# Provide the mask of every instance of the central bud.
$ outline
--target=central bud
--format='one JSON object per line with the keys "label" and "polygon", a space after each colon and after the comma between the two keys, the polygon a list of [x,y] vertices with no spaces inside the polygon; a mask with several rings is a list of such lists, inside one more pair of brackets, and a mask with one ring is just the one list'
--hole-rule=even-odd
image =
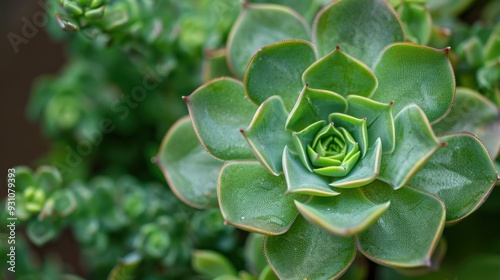
{"label": "central bud", "polygon": [[342,127],[335,127],[333,122],[332,122],[321,129],[316,135],[312,143],[307,148],[307,153],[314,172],[321,175],[333,177],[341,177],[347,175],[356,163],[361,155],[358,144],[347,130]]}

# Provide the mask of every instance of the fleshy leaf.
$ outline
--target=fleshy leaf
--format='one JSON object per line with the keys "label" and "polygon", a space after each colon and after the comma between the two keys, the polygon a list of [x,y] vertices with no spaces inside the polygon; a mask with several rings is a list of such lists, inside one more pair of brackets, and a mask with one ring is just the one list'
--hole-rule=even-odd
{"label": "fleshy leaf", "polygon": [[337,235],[346,236],[350,236],[364,230],[374,223],[389,207],[390,202],[386,202],[381,204],[376,204],[368,200],[358,188],[354,189],[348,189],[342,190],[341,195],[337,197],[314,197],[309,203],[303,203],[295,201],[297,208],[302,215],[311,222]]}
{"label": "fleshy leaf", "polygon": [[487,149],[492,158],[496,157],[500,151],[500,111],[493,103],[475,91],[465,88],[457,88],[456,97],[455,102],[449,114],[441,121],[433,125],[434,132],[439,136],[461,132],[468,132],[477,135]]}
{"label": "fleshy leaf", "polygon": [[474,136],[466,134],[446,136],[439,139],[447,146],[438,150],[415,176],[409,181],[408,185],[422,191],[432,195],[442,200],[446,207],[446,218],[447,222],[453,222],[461,219],[468,215],[479,207],[484,201],[491,191],[497,180],[497,172],[493,163],[484,147]]}
{"label": "fleshy leaf", "polygon": [[397,143],[394,151],[390,154],[385,154],[382,158],[379,178],[393,186],[394,189],[399,189],[414,175],[437,149],[440,145],[433,132],[423,111],[417,105],[410,105],[402,110],[395,118],[395,127]]}
{"label": "fleshy leaf", "polygon": [[302,77],[303,81],[313,88],[332,91],[338,93],[344,97],[353,94],[369,97],[374,92],[377,85],[377,81],[371,70],[361,62],[343,52],[337,47],[334,51],[312,64],[304,73]]}
{"label": "fleshy leaf", "polygon": [[372,97],[373,100],[384,102],[394,102],[394,112],[396,114],[409,104],[416,104],[420,106],[427,116],[430,122],[434,122],[442,118],[449,110],[453,102],[455,91],[455,80],[453,70],[450,62],[447,56],[448,49],[440,50],[418,45],[407,43],[396,43],[385,49],[375,64],[374,72],[378,80],[379,84],[377,89]]}
{"label": "fleshy leaf", "polygon": [[363,158],[366,154],[367,148],[367,127],[365,119],[359,119],[345,114],[337,113],[332,113],[329,117],[330,122],[333,122],[336,127],[342,127],[348,131],[359,145]]}
{"label": "fleshy leaf", "polygon": [[331,52],[336,46],[340,46],[345,52],[358,59],[370,67],[382,49],[389,44],[395,42],[404,41],[403,27],[395,12],[385,1],[377,0],[353,0],[351,1],[336,1],[324,8],[318,15],[315,21],[313,37],[313,41],[317,47],[319,55],[323,56]]}
{"label": "fleshy leaf", "polygon": [[365,185],[371,182],[376,179],[379,173],[382,150],[382,148],[380,137],[368,150],[368,151],[364,158],[359,160],[349,174],[343,177],[338,180],[334,180],[330,185],[331,186],[342,188],[354,188]]}
{"label": "fleshy leaf", "polygon": [[231,72],[227,65],[227,55],[226,49],[221,49],[219,50],[209,51],[205,52],[203,63],[203,69],[202,73],[204,82],[207,82],[213,79],[224,76],[231,76]]}
{"label": "fleshy leaf", "polygon": [[328,180],[325,178],[308,170],[302,163],[298,156],[294,154],[286,147],[283,153],[283,165],[284,173],[288,188],[288,192],[293,193],[309,194],[319,196],[334,196],[340,193],[333,191],[331,187],[328,184]]}
{"label": "fleshy leaf", "polygon": [[287,39],[298,39],[309,40],[309,33],[306,22],[294,11],[284,6],[260,4],[245,4],[243,9],[236,22],[231,29],[228,39],[228,63],[237,77],[243,77],[246,68],[252,56],[262,47],[268,45]]}
{"label": "fleshy leaf", "polygon": [[291,40],[289,41],[284,41],[261,48],[252,58],[245,73],[244,85],[247,96],[256,104],[260,104],[270,97],[276,95],[281,96],[288,111],[292,109],[303,87],[301,76],[305,69],[315,61],[315,49],[309,42],[300,40]]}
{"label": "fleshy leaf", "polygon": [[412,41],[420,44],[427,45],[429,41],[431,36],[432,26],[432,20],[430,12],[428,8],[422,4],[408,3],[403,2],[401,6],[399,6],[398,11],[404,26],[407,37]]}
{"label": "fleshy leaf", "polygon": [[336,93],[325,90],[320,90],[311,88],[306,85],[303,89],[298,100],[287,119],[286,128],[293,131],[300,131],[302,130],[311,124],[321,120],[328,121],[330,113],[337,112],[344,113],[347,108],[347,102],[343,97]]}
{"label": "fleshy leaf", "polygon": [[282,155],[284,146],[292,144],[292,135],[290,131],[285,130],[285,125],[287,113],[281,98],[277,96],[273,96],[261,104],[247,130],[241,132],[247,140],[253,150],[256,157],[263,165],[270,172],[275,175],[282,173]]}
{"label": "fleshy leaf", "polygon": [[291,8],[295,11],[307,18],[310,16],[314,15],[315,12],[316,14],[316,10],[318,7],[318,3],[315,3],[318,1],[313,1],[293,0],[248,0],[248,2],[253,3],[269,3],[276,4],[284,6],[287,6]]}
{"label": "fleshy leaf", "polygon": [[395,191],[386,184],[378,180],[360,189],[372,202],[377,203],[391,202],[389,209],[368,229],[358,234],[358,249],[371,260],[384,265],[404,267],[430,266],[432,254],[437,245],[444,227],[445,217],[445,208],[441,201],[433,197],[407,187]]}
{"label": "fleshy leaf", "polygon": [[263,250],[263,242],[265,236],[260,234],[254,233],[250,233],[246,239],[244,247],[244,259],[247,266],[251,271],[261,271],[265,269],[268,265],[266,261],[265,256]]}
{"label": "fleshy leaf", "polygon": [[347,97],[348,109],[346,114],[361,119],[366,118],[368,138],[368,146],[372,146],[379,137],[381,140],[383,153],[391,152],[394,150],[395,144],[395,138],[394,121],[392,113],[392,102],[386,104],[374,101],[364,97],[352,95]]}
{"label": "fleshy leaf", "polygon": [[310,143],[312,143],[315,138],[317,133],[325,126],[326,122],[324,121],[319,121],[310,125],[301,131],[292,133],[292,138],[295,149],[296,150],[301,161],[308,171],[313,172],[313,170],[308,158],[307,150]]}
{"label": "fleshy leaf", "polygon": [[257,107],[246,99],[242,84],[238,81],[228,78],[220,78],[222,79],[213,80],[199,88],[189,96],[185,98],[193,124],[196,133],[199,138],[202,145],[210,154],[219,159],[225,160],[240,159],[254,159],[253,153],[247,142],[239,131],[242,127],[246,127],[250,122]]}
{"label": "fleshy leaf", "polygon": [[165,137],[161,145],[159,153],[156,158],[156,162],[162,171],[170,187],[176,196],[185,203],[192,207],[198,208],[217,207],[217,179],[218,173],[223,163],[209,155],[200,144],[196,136],[189,117],[184,117],[175,123]]}
{"label": "fleshy leaf", "polygon": [[218,189],[219,203],[222,214],[226,222],[239,228],[249,231],[270,235],[282,234],[288,230],[298,213],[293,201],[297,199],[301,201],[307,199],[307,196],[294,194],[285,194],[287,188],[284,176],[275,176],[271,174],[258,162],[230,162],[223,166],[219,176],[219,185]]}
{"label": "fleshy leaf", "polygon": [[266,237],[264,244],[264,248],[266,256],[271,267],[280,279],[294,279],[298,280],[307,279],[338,279],[347,269],[353,261],[356,253],[356,249],[354,238],[350,237],[342,237],[334,235],[313,224],[309,223],[299,215],[290,230],[283,235]]}
{"label": "fleshy leaf", "polygon": [[219,253],[214,251],[204,250],[194,250],[192,256],[192,267],[196,272],[200,274],[211,278],[215,278],[220,276],[229,275],[237,276],[236,270],[228,259],[223,255]]}

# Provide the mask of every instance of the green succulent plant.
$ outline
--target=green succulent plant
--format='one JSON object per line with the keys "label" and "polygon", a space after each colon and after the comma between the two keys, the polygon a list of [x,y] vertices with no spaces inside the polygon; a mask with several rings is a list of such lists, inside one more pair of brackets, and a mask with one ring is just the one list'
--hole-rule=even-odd
{"label": "green succulent plant", "polygon": [[[357,250],[376,263],[396,267],[431,266],[431,259],[445,225],[459,221],[479,207],[499,179],[498,174],[487,150],[475,135],[440,129],[438,135],[432,128],[443,123],[455,122],[460,115],[447,120],[455,98],[455,83],[453,71],[447,56],[448,51],[403,42],[404,30],[395,12],[383,1],[351,0],[331,3],[317,14],[311,36],[306,22],[299,16],[283,6],[247,4],[230,33],[227,54],[229,67],[242,81],[226,77],[211,80],[184,99],[188,106],[190,116],[179,120],[165,136],[158,158],[170,186],[180,199],[189,205],[200,208],[219,206],[226,222],[239,228],[267,235],[264,244],[267,262],[280,279],[323,279],[340,277],[353,261]],[[463,126],[469,121],[461,118]]]}

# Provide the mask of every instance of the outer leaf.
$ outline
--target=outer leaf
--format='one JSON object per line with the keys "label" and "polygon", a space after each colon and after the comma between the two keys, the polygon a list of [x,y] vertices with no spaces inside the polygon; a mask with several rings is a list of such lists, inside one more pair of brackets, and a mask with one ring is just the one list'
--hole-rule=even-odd
{"label": "outer leaf", "polygon": [[422,4],[406,3],[402,3],[402,5],[398,8],[398,12],[401,17],[401,21],[402,21],[407,35],[412,41],[420,44],[427,45],[429,41],[431,36],[432,26],[432,20],[431,15],[428,8]]}
{"label": "outer leaf", "polygon": [[313,41],[317,47],[319,55],[323,56],[329,53],[338,45],[348,53],[369,66],[371,66],[382,49],[390,43],[396,42],[404,40],[403,27],[395,12],[385,1],[377,0],[352,0],[350,1],[336,1],[324,8],[318,15],[315,21],[313,37]]}
{"label": "outer leaf", "polygon": [[397,143],[394,152],[383,156],[382,159],[379,178],[393,186],[394,189],[399,189],[416,173],[440,145],[433,133],[423,111],[417,105],[410,105],[402,110],[395,118],[395,126]]}
{"label": "outer leaf", "polygon": [[263,251],[263,247],[264,235],[254,233],[250,233],[247,238],[245,242],[244,249],[244,255],[245,261],[250,270],[250,271],[257,272],[264,270],[268,266]]}
{"label": "outer leaf", "polygon": [[228,40],[228,62],[234,73],[239,77],[243,77],[245,69],[252,56],[262,47],[286,39],[300,39],[309,40],[309,34],[307,26],[304,20],[294,11],[286,7],[274,5],[263,5],[246,4],[230,32]]}
{"label": "outer leaf", "polygon": [[428,119],[432,122],[439,120],[449,111],[454,99],[455,89],[455,80],[452,67],[447,55],[448,49],[440,50],[408,43],[396,43],[385,49],[375,64],[374,72],[380,84],[371,99],[382,102],[394,102],[394,110],[396,114],[409,104],[416,104],[420,106],[426,114]]}
{"label": "outer leaf", "polygon": [[219,253],[211,251],[205,250],[197,250],[193,252],[192,261],[192,266],[195,271],[203,275],[213,278],[225,275],[237,275],[236,271],[229,260],[223,255]]}
{"label": "outer leaf", "polygon": [[284,41],[261,48],[252,58],[245,73],[244,85],[247,96],[256,104],[260,104],[270,97],[276,95],[281,96],[288,111],[292,109],[303,87],[301,77],[304,70],[316,60],[316,56],[314,47],[310,42],[299,40],[292,40],[288,41]]}
{"label": "outer leaf", "polygon": [[363,193],[374,203],[382,203],[391,200],[391,205],[384,215],[379,218],[376,223],[366,230],[358,234],[358,247],[361,252],[370,259],[378,263],[385,265],[404,267],[430,266],[432,253],[436,247],[444,227],[445,217],[445,209],[443,203],[433,197],[407,187],[394,191],[385,183],[378,181],[372,183],[362,188]]}
{"label": "outer leaf", "polygon": [[348,106],[347,115],[362,119],[366,118],[368,138],[368,146],[372,146],[379,137],[381,139],[383,152],[393,152],[395,145],[395,137],[394,122],[392,112],[392,102],[386,104],[378,102],[359,96],[352,95],[347,97]]}
{"label": "outer leaf", "polygon": [[258,109],[249,127],[245,131],[241,130],[241,132],[247,140],[251,147],[256,157],[263,165],[270,172],[276,176],[282,172],[282,155],[284,146],[292,144],[292,136],[291,132],[285,130],[285,125],[287,113],[281,98],[277,96],[273,96],[263,103]]}
{"label": "outer leaf", "polygon": [[189,117],[184,117],[175,123],[169,131],[162,142],[156,162],[162,171],[169,185],[176,196],[185,203],[192,207],[198,208],[217,207],[217,179],[218,173],[223,163],[215,159],[206,152],[199,143],[194,132],[191,121]]}
{"label": "outer leaf", "polygon": [[341,196],[330,198],[324,198],[316,197],[307,203],[303,203],[295,201],[297,208],[302,215],[311,222],[337,235],[346,236],[350,236],[356,234],[372,225],[387,209],[390,205],[390,201],[380,204],[375,204],[368,200],[359,189],[346,189],[341,191]]}
{"label": "outer leaf", "polygon": [[202,73],[204,82],[207,82],[215,78],[226,76],[230,76],[231,72],[227,65],[227,55],[226,49],[219,49],[221,50],[209,51],[205,52],[203,63],[203,71]]}
{"label": "outer leaf", "polygon": [[293,131],[300,131],[312,124],[318,121],[329,121],[329,115],[334,112],[338,112],[342,113],[346,111],[347,107],[347,102],[343,97],[336,93],[330,91],[314,89],[309,87],[306,85],[303,89],[294,107],[288,117],[286,125],[286,128]]}
{"label": "outer leaf", "polygon": [[338,45],[335,50],[319,60],[306,69],[302,77],[303,81],[313,88],[328,90],[338,93],[344,97],[353,94],[365,96],[370,96],[375,90],[377,86],[377,80],[371,70],[361,62],[341,51]]}
{"label": "outer leaf", "polygon": [[293,193],[309,194],[319,196],[334,196],[340,194],[331,189],[328,184],[328,180],[325,178],[308,170],[303,164],[297,155],[293,154],[286,146],[283,155],[283,165],[284,173],[288,189],[288,192]]}
{"label": "outer leaf", "polygon": [[332,186],[342,188],[354,188],[365,185],[371,182],[376,179],[379,173],[380,167],[381,157],[382,151],[382,147],[380,138],[369,148],[367,153],[365,157],[359,160],[354,167],[349,173],[349,174],[339,180],[335,180],[329,185]]}
{"label": "outer leaf", "polygon": [[242,229],[259,233],[270,235],[282,234],[287,231],[296,217],[298,212],[293,204],[293,200],[297,199],[302,200],[307,198],[306,196],[291,194],[286,195],[286,182],[284,176],[277,177],[270,174],[257,162],[228,162],[222,169],[219,176],[219,182],[218,193],[220,208],[223,216],[226,222]]}
{"label": "outer leaf", "polygon": [[484,201],[491,191],[497,180],[498,175],[494,165],[483,145],[472,135],[464,134],[460,135],[446,136],[440,139],[440,140],[448,145],[440,149],[435,153],[418,173],[410,180],[408,184],[417,189],[435,196],[443,201],[446,206],[446,218],[447,222],[453,222],[461,219],[468,215],[480,206]]}
{"label": "outer leaf", "polygon": [[250,0],[247,2],[254,3],[271,3],[289,7],[291,8],[305,17],[309,15],[313,12],[315,13],[317,8],[318,8],[318,4],[314,1],[292,0]]}
{"label": "outer leaf", "polygon": [[461,132],[468,132],[477,135],[486,147],[491,156],[495,158],[500,151],[500,111],[493,103],[475,91],[465,88],[457,88],[457,90],[455,102],[449,114],[441,121],[433,125],[434,132],[439,136]]}
{"label": "outer leaf", "polygon": [[347,269],[353,261],[356,253],[356,249],[353,237],[341,237],[330,234],[319,227],[309,223],[303,218],[299,216],[287,233],[279,236],[267,236],[264,242],[264,248],[266,256],[271,267],[280,279],[295,279],[299,280],[308,279],[338,279]]}
{"label": "outer leaf", "polygon": [[199,138],[202,145],[210,154],[219,159],[225,160],[238,159],[253,159],[253,153],[244,138],[239,132],[242,127],[246,127],[249,124],[256,109],[255,105],[251,103],[246,99],[242,84],[238,81],[228,78],[221,78],[210,82],[199,88],[189,96],[185,98],[193,124],[196,133]]}

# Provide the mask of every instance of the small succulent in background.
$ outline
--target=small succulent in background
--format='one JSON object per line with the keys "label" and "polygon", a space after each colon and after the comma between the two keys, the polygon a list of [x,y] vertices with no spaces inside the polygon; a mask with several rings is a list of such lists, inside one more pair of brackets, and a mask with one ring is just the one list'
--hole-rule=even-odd
{"label": "small succulent in background", "polygon": [[[404,30],[395,12],[383,1],[351,0],[332,3],[319,12],[314,22],[312,36],[304,19],[284,6],[246,4],[229,35],[227,54],[229,68],[240,81],[227,77],[211,80],[184,99],[188,106],[190,117],[179,120],[165,136],[157,160],[175,194],[185,203],[196,208],[219,207],[227,223],[246,230],[265,234],[264,248],[269,265],[280,279],[339,278],[354,260],[357,250],[373,261],[387,266],[408,268],[432,265],[444,225],[460,221],[480,206],[500,178],[488,153],[498,153],[498,115],[470,118],[451,104],[455,101],[455,83],[453,71],[447,56],[449,49],[440,50],[404,42]],[[464,93],[456,96],[459,105],[468,99],[488,109],[489,104],[477,95]],[[465,127],[478,135],[487,147],[473,134],[456,132]]]}
{"label": "small succulent in background", "polygon": [[471,88],[477,88],[486,96],[500,108],[500,24],[498,24],[492,28],[488,28],[477,26],[473,27],[471,31],[472,35],[458,46],[457,54],[461,58],[462,62],[459,67],[458,76],[462,85]]}

